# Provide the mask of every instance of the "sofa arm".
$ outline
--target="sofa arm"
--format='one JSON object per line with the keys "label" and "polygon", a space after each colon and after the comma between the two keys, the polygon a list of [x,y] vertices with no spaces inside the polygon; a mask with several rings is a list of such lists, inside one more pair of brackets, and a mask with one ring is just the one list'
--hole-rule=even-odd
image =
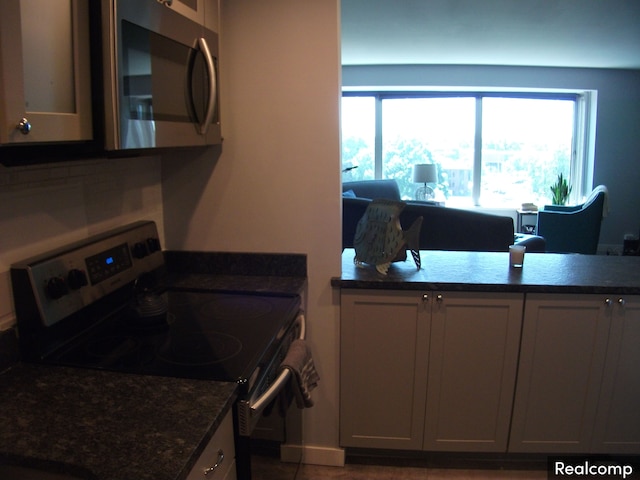
{"label": "sofa arm", "polygon": [[343,193],[351,191],[355,196],[359,198],[376,199],[381,198],[399,201],[401,199],[398,185],[396,181],[397,180],[390,179],[386,180],[367,180],[347,182],[343,182],[342,187]]}
{"label": "sofa arm", "polygon": [[546,241],[543,237],[535,235],[523,234],[516,234],[514,237],[514,243],[516,244],[525,246],[527,252],[536,253],[544,253],[546,250]]}

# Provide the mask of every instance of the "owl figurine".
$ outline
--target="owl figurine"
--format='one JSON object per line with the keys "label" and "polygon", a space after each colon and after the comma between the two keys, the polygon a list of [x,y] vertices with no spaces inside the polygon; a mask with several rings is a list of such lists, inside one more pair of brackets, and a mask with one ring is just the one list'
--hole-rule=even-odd
{"label": "owl figurine", "polygon": [[418,217],[407,231],[403,231],[398,217],[406,205],[405,202],[383,199],[372,200],[368,206],[363,216],[358,222],[354,239],[355,256],[354,263],[358,266],[365,264],[375,265],[377,271],[386,276],[391,262],[407,260],[406,249],[410,250],[418,270],[421,266],[419,250],[419,235],[423,217]]}

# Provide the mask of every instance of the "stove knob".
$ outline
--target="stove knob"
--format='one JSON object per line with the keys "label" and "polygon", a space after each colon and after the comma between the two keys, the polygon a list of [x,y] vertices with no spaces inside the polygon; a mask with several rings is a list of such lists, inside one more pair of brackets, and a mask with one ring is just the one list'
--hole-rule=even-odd
{"label": "stove knob", "polygon": [[51,299],[58,299],[62,297],[68,293],[68,288],[63,278],[59,277],[52,277],[47,281],[46,288],[47,293]]}
{"label": "stove knob", "polygon": [[142,242],[138,242],[133,245],[132,249],[132,253],[134,257],[134,258],[141,259],[147,256],[148,254],[148,250],[146,245]]}
{"label": "stove knob", "polygon": [[149,250],[150,254],[160,250],[161,248],[159,239],[151,237],[147,239],[147,246]]}
{"label": "stove knob", "polygon": [[76,269],[71,269],[67,276],[67,283],[70,289],[77,290],[84,286],[88,285],[87,275],[82,270]]}

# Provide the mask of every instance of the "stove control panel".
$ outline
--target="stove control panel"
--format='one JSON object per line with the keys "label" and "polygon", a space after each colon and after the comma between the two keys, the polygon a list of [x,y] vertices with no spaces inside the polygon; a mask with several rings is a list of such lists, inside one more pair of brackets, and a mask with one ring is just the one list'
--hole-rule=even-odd
{"label": "stove control panel", "polygon": [[15,299],[32,297],[36,303],[44,326],[50,326],[75,313],[108,294],[132,282],[141,275],[156,269],[165,263],[155,222],[144,221],[128,225],[21,262],[11,267],[14,292],[18,294]]}

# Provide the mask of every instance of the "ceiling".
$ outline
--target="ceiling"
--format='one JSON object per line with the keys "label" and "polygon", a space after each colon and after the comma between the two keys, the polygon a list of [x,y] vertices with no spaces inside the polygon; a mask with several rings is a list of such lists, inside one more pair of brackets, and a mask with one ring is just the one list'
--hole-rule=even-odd
{"label": "ceiling", "polygon": [[342,20],[342,65],[417,64],[497,65],[640,69],[640,0],[341,0]]}

